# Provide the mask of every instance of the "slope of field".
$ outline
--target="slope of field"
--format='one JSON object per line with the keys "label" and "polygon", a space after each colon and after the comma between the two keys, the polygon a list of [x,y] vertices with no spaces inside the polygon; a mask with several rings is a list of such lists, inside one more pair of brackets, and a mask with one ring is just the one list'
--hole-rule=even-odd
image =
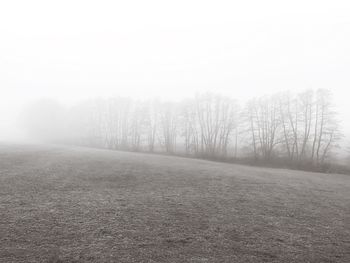
{"label": "slope of field", "polygon": [[0,262],[218,262],[350,262],[350,176],[309,173],[288,170],[260,168],[173,157],[80,148],[35,146],[18,146],[1,145],[0,150]]}

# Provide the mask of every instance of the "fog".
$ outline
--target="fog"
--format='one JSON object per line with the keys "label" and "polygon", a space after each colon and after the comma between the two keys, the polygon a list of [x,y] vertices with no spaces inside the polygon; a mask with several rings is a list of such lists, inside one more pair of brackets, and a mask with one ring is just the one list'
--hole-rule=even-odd
{"label": "fog", "polygon": [[28,105],[41,98],[49,98],[69,107],[91,98],[128,97],[141,100],[156,98],[169,101],[178,101],[198,93],[213,92],[238,100],[242,106],[250,98],[288,90],[299,92],[309,89],[328,89],[332,91],[333,98],[346,139],[342,143],[346,149],[350,136],[350,108],[348,104],[350,80],[349,72],[350,68],[350,6],[347,1],[314,1],[294,1],[289,4],[279,1],[214,1],[177,1],[172,3],[161,1],[128,1],[123,3],[112,1],[60,1],[55,3],[46,1],[4,1],[0,5],[0,140],[22,140],[29,137],[23,130],[23,113]]}
{"label": "fog", "polygon": [[350,4],[350,0],[116,0],[0,0],[0,262],[125,262],[249,262],[253,263],[266,262],[350,262]]}

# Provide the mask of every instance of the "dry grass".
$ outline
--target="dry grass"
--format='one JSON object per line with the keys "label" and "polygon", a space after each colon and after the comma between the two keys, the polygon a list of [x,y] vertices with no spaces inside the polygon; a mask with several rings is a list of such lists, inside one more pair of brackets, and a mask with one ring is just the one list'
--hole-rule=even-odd
{"label": "dry grass", "polygon": [[1,145],[0,153],[0,262],[209,262],[350,262],[350,177],[345,175],[331,175],[284,170],[252,167],[173,157],[63,147],[15,146]]}

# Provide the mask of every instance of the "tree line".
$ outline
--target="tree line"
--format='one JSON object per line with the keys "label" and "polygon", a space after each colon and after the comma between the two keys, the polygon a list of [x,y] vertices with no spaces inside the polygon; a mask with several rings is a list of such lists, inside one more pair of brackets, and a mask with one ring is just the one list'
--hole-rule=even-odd
{"label": "tree line", "polygon": [[[128,98],[115,98],[87,100],[69,109],[54,110],[56,118],[48,118],[61,122],[42,125],[41,129],[48,125],[60,130],[60,136],[54,139],[69,143],[116,150],[151,152],[164,152],[170,154],[177,154],[214,159],[247,159],[257,162],[263,162],[268,163],[280,160],[295,165],[309,165],[313,167],[318,167],[331,162],[341,136],[337,116],[332,103],[330,90],[319,89],[319,90],[307,90],[301,93],[286,92],[251,99],[243,106],[233,99],[224,96],[211,93],[199,94],[191,98],[178,102],[167,102],[156,100],[141,101]],[[36,114],[50,111],[46,110],[28,111],[26,116]],[[30,127],[39,130],[38,125],[31,124]],[[36,118],[36,123],[40,123],[40,119]],[[63,116],[57,117],[60,111]]]}
{"label": "tree line", "polygon": [[252,100],[248,103],[246,110],[246,121],[247,129],[250,133],[250,139],[255,159],[262,158],[266,160],[277,157],[283,157],[287,159],[292,163],[301,164],[308,164],[319,166],[331,161],[332,155],[332,151],[337,147],[342,135],[340,131],[336,113],[332,104],[331,95],[329,90],[320,89],[315,92],[310,90],[297,94],[286,93]]}
{"label": "tree line", "polygon": [[171,154],[180,153],[189,155],[213,157],[228,157],[232,139],[232,135],[238,126],[240,112],[237,103],[233,100],[219,95],[209,94],[202,94],[180,102],[163,102],[155,100],[145,101],[138,101],[128,98],[117,98],[90,100],[78,105],[71,110],[69,126],[75,130],[74,141],[84,145],[119,150],[158,152],[162,151]]}

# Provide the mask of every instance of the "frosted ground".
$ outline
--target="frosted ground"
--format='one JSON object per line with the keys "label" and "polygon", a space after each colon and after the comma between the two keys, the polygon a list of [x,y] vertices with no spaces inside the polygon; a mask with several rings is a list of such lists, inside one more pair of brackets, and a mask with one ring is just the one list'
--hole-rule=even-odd
{"label": "frosted ground", "polygon": [[350,175],[308,173],[297,171],[252,167],[167,156],[69,147],[17,145],[0,145],[0,262],[209,262],[350,262]]}

